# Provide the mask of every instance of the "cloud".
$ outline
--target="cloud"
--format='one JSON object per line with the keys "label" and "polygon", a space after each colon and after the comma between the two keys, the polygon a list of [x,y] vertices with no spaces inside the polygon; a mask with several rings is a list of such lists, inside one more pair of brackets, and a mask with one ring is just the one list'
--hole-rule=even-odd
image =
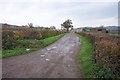
{"label": "cloud", "polygon": [[61,27],[60,24],[67,19],[71,19],[73,21],[73,25],[76,27],[87,26],[91,26],[108,25],[117,25],[117,21],[118,15],[117,16],[118,10],[117,12],[118,5],[117,7],[117,2],[76,2],[77,0],[74,2],[55,2],[53,1],[49,2],[39,1],[35,0],[35,3],[33,0],[27,1],[28,0],[21,1],[11,0],[7,2],[7,0],[2,0],[3,2],[0,1],[0,21],[3,23],[7,23],[19,25],[24,25],[31,22],[35,25],[46,26],[51,26],[53,25],[59,28]]}
{"label": "cloud", "polygon": [[7,2],[8,3],[13,2],[11,3],[16,2],[118,2],[120,0],[90,0],[92,1],[86,0],[0,0],[0,2]]}

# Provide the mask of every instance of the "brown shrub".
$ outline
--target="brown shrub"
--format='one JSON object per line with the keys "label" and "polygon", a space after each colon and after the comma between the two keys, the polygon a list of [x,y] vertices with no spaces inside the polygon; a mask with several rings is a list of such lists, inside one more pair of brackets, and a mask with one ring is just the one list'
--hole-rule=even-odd
{"label": "brown shrub", "polygon": [[57,35],[63,32],[51,29],[46,29],[32,28],[21,28],[23,27],[19,28],[20,27],[17,28],[3,28],[2,31],[3,36],[2,37],[2,48],[5,49],[13,49],[15,46],[16,40],[21,39],[34,39],[38,40],[46,38]]}
{"label": "brown shrub", "polygon": [[57,35],[63,32],[51,29],[46,29],[32,28],[24,28],[20,27],[22,28],[4,28],[3,31],[8,31],[8,30],[13,32],[16,39],[37,39],[38,40],[46,38]]}
{"label": "brown shrub", "polygon": [[88,37],[93,44],[94,46],[94,50],[93,54],[96,62],[99,66],[101,69],[101,71],[103,67],[106,67],[107,70],[109,68],[110,69],[110,73],[109,74],[113,75],[110,77],[120,77],[120,41],[119,43],[120,37],[110,36],[109,34],[99,33],[79,33],[82,35]]}

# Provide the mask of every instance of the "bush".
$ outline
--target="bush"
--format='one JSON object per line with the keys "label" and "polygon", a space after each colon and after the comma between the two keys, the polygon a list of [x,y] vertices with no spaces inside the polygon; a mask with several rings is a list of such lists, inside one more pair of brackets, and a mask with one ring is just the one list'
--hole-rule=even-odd
{"label": "bush", "polygon": [[5,49],[14,49],[16,43],[15,39],[14,34],[13,32],[8,30],[9,31],[3,31],[2,35],[3,33],[2,38],[2,48]]}

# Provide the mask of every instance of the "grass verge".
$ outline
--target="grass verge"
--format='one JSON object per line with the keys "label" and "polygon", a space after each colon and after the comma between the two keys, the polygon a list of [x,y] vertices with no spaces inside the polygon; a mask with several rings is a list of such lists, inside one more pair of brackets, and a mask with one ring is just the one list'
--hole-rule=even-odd
{"label": "grass verge", "polygon": [[95,66],[94,59],[92,55],[93,51],[93,47],[92,43],[90,43],[89,39],[86,37],[82,36],[78,34],[77,34],[79,37],[82,44],[82,46],[79,54],[78,55],[77,60],[79,64],[80,70],[82,71],[83,77],[88,78],[93,77],[93,75],[91,74],[94,70]]}
{"label": "grass verge", "polygon": [[[44,47],[49,45],[59,39],[64,36],[64,34],[60,34],[60,35],[55,36],[43,39],[44,40],[28,40],[30,39],[26,40],[17,40],[15,49],[13,50],[2,50],[2,57],[4,58],[18,55],[22,54],[26,54],[37,50]],[[30,50],[27,50],[28,49]]]}

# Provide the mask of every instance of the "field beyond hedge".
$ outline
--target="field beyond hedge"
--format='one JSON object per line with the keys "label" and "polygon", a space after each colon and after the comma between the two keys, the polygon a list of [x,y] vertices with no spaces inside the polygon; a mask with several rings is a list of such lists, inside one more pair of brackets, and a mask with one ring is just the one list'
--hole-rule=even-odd
{"label": "field beyond hedge", "polygon": [[120,34],[110,34],[113,36],[119,36],[120,38]]}

